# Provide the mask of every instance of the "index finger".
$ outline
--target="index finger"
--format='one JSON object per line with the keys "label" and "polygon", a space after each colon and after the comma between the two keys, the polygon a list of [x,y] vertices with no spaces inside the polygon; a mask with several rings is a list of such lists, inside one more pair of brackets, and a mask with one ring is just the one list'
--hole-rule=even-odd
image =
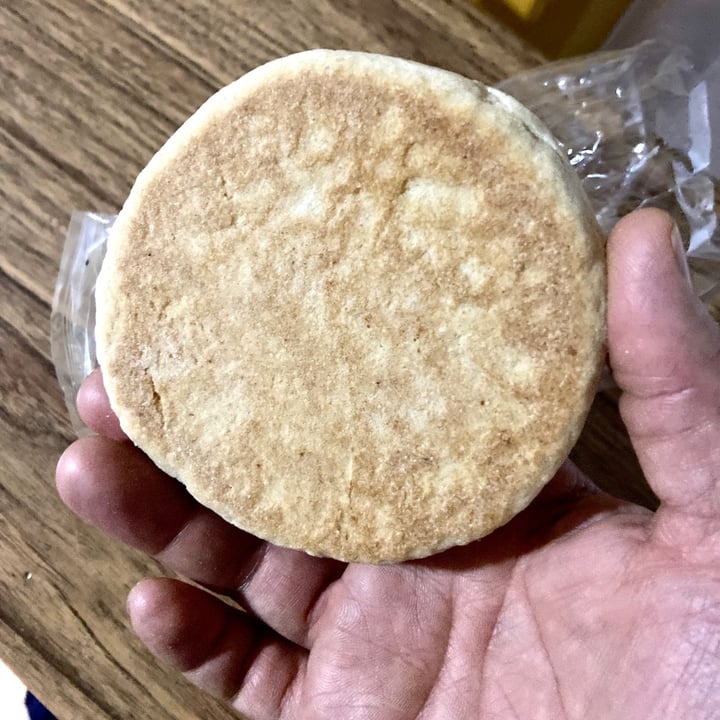
{"label": "index finger", "polygon": [[119,421],[111,407],[110,402],[104,387],[100,369],[96,369],[85,379],[78,393],[76,401],[78,413],[85,424],[97,434],[113,440],[128,440],[127,436],[122,429]]}

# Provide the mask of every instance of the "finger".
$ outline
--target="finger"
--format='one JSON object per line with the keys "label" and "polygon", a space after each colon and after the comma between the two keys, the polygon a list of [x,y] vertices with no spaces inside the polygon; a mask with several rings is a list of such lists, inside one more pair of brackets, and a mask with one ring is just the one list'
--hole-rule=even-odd
{"label": "finger", "polygon": [[609,239],[609,332],[610,360],[616,380],[622,391],[621,411],[647,479],[665,507],[699,516],[712,517],[719,520],[718,491],[720,458],[720,331],[691,289],[679,237],[670,218],[659,210],[643,210],[629,216],[619,224]]}
{"label": "finger", "polygon": [[[122,541],[150,554],[158,553],[171,542],[177,531],[195,512],[193,500],[179,487],[175,493],[164,490],[172,481],[161,474],[149,460],[131,445],[112,441],[102,437],[92,436],[79,439],[62,454],[56,469],[56,483],[59,494],[64,503],[84,520]],[[159,508],[155,498],[161,498],[164,507]]]}
{"label": "finger", "polygon": [[277,720],[294,703],[306,662],[306,651],[279,637],[256,619],[228,606],[218,599],[199,589],[178,581],[166,579],[153,579],[140,582],[128,596],[128,608],[133,628],[141,640],[156,657],[180,671],[197,686],[232,703],[234,708],[256,720]]}
{"label": "finger", "polygon": [[96,433],[114,440],[124,440],[128,438],[120,426],[119,420],[111,408],[109,400],[104,388],[100,370],[96,369],[84,380],[79,390],[76,402],[79,415],[85,424]]}
{"label": "finger", "polygon": [[58,491],[65,504],[86,521],[125,543],[154,556],[172,570],[230,596],[288,639],[303,644],[307,643],[308,619],[315,604],[329,584],[341,574],[344,566],[334,561],[309,557],[304,553],[274,546],[238,529],[195,501],[178,482],[164,474],[134,446],[95,436],[78,440],[61,457],[55,474]]}

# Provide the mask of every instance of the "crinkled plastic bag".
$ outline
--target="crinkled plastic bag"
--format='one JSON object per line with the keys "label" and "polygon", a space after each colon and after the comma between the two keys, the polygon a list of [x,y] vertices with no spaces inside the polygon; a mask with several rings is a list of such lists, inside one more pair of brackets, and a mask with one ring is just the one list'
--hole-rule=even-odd
{"label": "crinkled plastic bag", "polygon": [[[498,87],[524,103],[546,123],[560,143],[582,181],[602,227],[607,233],[624,214],[643,206],[658,206],[670,212],[683,232],[695,288],[708,305],[720,306],[720,232],[718,228],[718,184],[708,173],[713,141],[708,112],[708,90],[705,82],[698,82],[687,51],[650,42],[628,50],[596,54],[551,64],[502,82]],[[116,216],[75,212],[69,226],[53,303],[51,339],[53,358],[73,424],[78,433],[86,432],[75,408],[75,397],[82,381],[97,364],[94,339],[94,291],[109,231]]]}
{"label": "crinkled plastic bag", "polygon": [[68,229],[54,294],[51,318],[51,352],[57,375],[74,429],[81,435],[88,433],[78,414],[75,402],[76,395],[83,380],[97,365],[95,342],[95,285],[106,251],[108,235],[116,216],[104,214],[74,211]]}
{"label": "crinkled plastic bag", "polygon": [[549,64],[499,83],[498,88],[514,96],[545,122],[567,154],[568,159],[580,177],[603,231],[609,232],[619,219],[633,210],[649,206],[662,208],[672,215],[687,243],[687,254],[697,292],[711,307],[720,304],[720,230],[718,226],[718,181],[709,174],[714,139],[711,129],[707,81],[698,81],[687,49],[650,41],[623,51],[611,51]]}

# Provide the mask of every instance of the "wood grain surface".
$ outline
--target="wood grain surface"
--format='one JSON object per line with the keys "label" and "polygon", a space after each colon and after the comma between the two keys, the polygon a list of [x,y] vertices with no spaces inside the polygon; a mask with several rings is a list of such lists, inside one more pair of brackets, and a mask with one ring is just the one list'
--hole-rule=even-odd
{"label": "wood grain surface", "polygon": [[[130,632],[125,610],[126,591],[143,576],[163,573],[157,565],[76,521],[57,499],[52,481],[56,459],[73,438],[50,358],[49,335],[50,304],[65,232],[72,208],[117,212],[139,170],[174,129],[212,92],[256,65],[278,55],[320,46],[386,52],[438,65],[490,83],[534,65],[541,59],[463,0],[368,0],[271,2],[107,0],[6,0],[0,7],[1,78],[0,113],[0,475],[0,655],[61,720],[228,718],[234,715],[154,661]],[[583,467],[624,494],[650,501],[618,415],[613,394],[599,394],[588,428],[574,455]],[[619,487],[613,479],[618,471],[625,481]]]}

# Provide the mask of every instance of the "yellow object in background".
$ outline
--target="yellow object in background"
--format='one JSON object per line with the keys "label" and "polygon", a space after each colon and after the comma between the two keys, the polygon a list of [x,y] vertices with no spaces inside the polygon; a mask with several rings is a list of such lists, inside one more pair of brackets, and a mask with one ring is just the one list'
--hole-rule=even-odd
{"label": "yellow object in background", "polygon": [[630,0],[472,0],[479,6],[493,14],[516,31],[521,36],[544,53],[549,58],[565,57],[590,52],[599,48],[630,3]]}
{"label": "yellow object in background", "polygon": [[506,5],[521,18],[525,20],[531,20],[536,18],[544,8],[547,3],[547,0],[503,0]]}

